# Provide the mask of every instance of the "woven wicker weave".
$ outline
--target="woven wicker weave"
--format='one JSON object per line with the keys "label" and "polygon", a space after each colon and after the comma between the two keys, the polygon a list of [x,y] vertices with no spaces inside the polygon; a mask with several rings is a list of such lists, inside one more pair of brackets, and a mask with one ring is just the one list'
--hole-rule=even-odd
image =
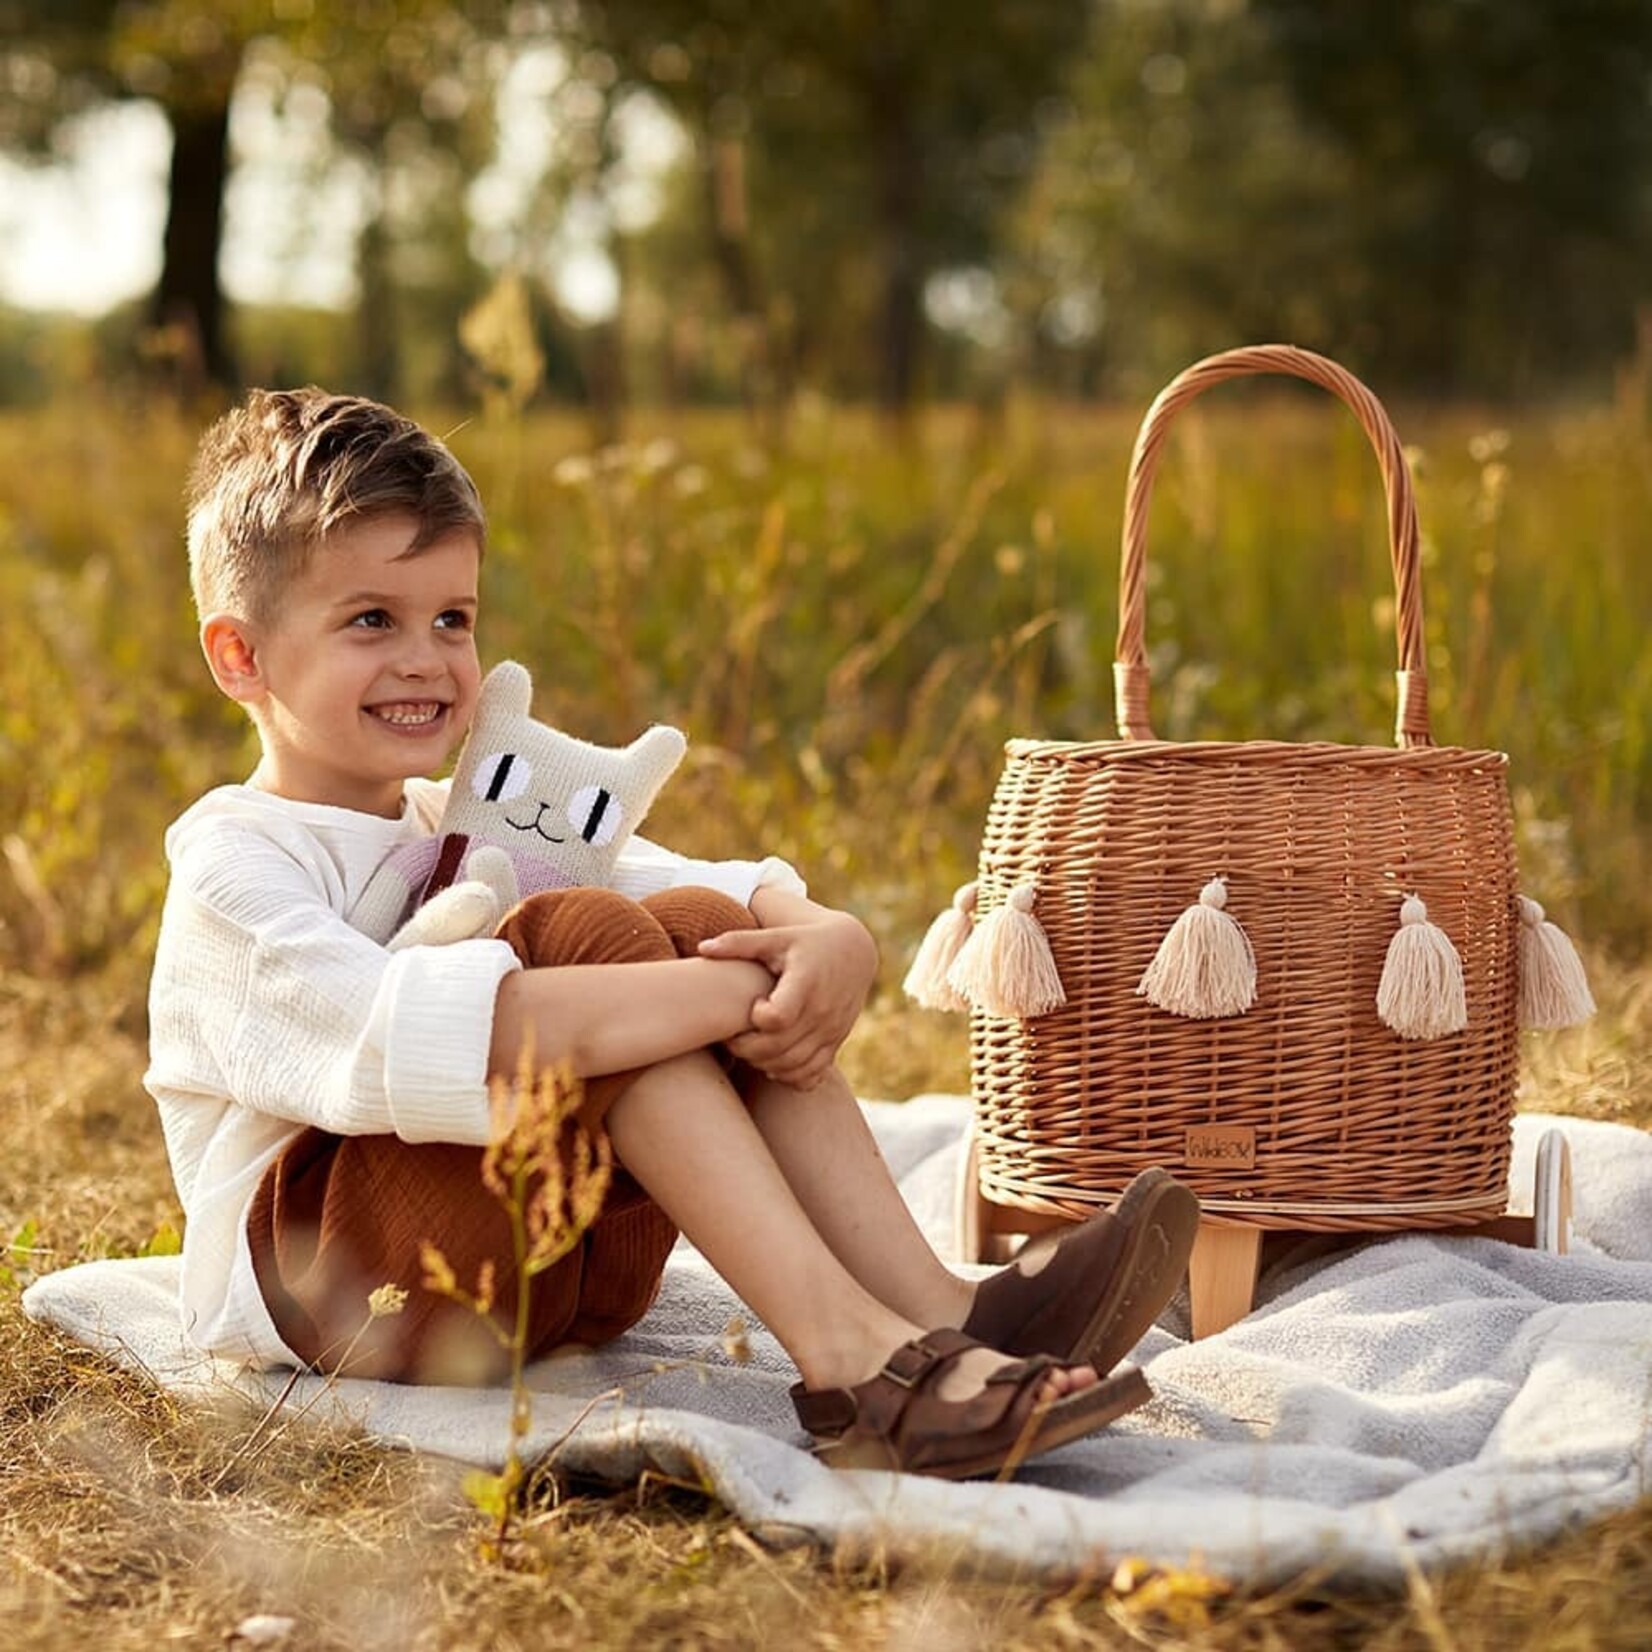
{"label": "woven wicker weave", "polygon": [[[979,870],[979,910],[987,914],[1030,881],[1068,1000],[1062,1009],[1026,1021],[973,1013],[972,1049],[980,1194],[992,1204],[1077,1217],[1111,1200],[1140,1168],[1169,1165],[1199,1192],[1207,1208],[1263,1227],[1339,1231],[1461,1225],[1503,1213],[1517,1064],[1515,860],[1503,754],[1433,746],[1430,738],[1414,494],[1401,446],[1382,407],[1360,382],[1325,358],[1280,345],[1213,356],[1178,376],[1148,410],[1133,457],[1125,510],[1116,673],[1118,740],[1089,743],[1012,742],[987,821]],[[1175,743],[1152,737],[1143,629],[1146,515],[1161,449],[1176,411],[1212,384],[1259,372],[1292,374],[1330,389],[1354,410],[1377,453],[1389,504],[1399,659],[1397,749],[1275,742]],[[1227,880],[1227,910],[1249,934],[1258,966],[1255,1004],[1243,1015],[1194,1021],[1151,1007],[1135,990],[1167,929],[1213,876]],[[1469,1021],[1465,1031],[1425,1041],[1400,1038],[1378,1019],[1374,1000],[1402,898],[1416,892],[1463,958]]]}

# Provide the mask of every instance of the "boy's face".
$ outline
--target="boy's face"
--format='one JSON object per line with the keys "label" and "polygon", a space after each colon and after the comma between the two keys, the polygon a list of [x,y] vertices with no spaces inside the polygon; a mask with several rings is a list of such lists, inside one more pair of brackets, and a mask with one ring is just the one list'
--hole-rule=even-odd
{"label": "boy's face", "polygon": [[372,519],[334,533],[316,549],[305,573],[288,588],[273,624],[243,630],[251,651],[251,688],[239,694],[256,719],[264,752],[253,783],[277,795],[394,817],[401,811],[403,781],[439,769],[469,725],[480,683],[474,637],[480,552],[474,536],[458,531],[409,554],[418,526],[410,516]]}

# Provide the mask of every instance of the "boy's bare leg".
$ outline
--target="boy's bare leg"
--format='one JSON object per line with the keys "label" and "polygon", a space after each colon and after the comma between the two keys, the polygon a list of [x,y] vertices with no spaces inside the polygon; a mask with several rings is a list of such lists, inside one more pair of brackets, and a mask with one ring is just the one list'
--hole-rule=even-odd
{"label": "boy's bare leg", "polygon": [[876,1298],[904,1316],[928,1328],[960,1326],[969,1313],[976,1287],[944,1266],[925,1237],[896,1185],[848,1082],[834,1069],[826,1080],[806,1093],[755,1074],[745,1096],[753,1121],[806,1216],[849,1273]]}
{"label": "boy's bare leg", "polygon": [[[769,1078],[747,1064],[738,1083],[760,1132],[808,1218],[847,1271],[875,1298],[909,1320],[929,1329],[961,1326],[969,1313],[976,1289],[945,1267],[933,1252],[896,1187],[849,1086],[834,1069],[824,1082],[805,1093]],[[710,891],[691,888],[666,890],[641,903],[667,932],[680,956],[697,956],[700,941],[750,922],[747,910]]]}
{"label": "boy's bare leg", "polygon": [[[809,1388],[852,1386],[873,1376],[898,1345],[936,1327],[882,1303],[841,1261],[804,1208],[739,1095],[709,1054],[697,1052],[657,1064],[641,1073],[607,1113],[606,1127],[617,1157],[782,1343]],[[983,1349],[960,1360],[941,1385],[943,1398],[967,1398],[1002,1361],[1001,1357]],[[852,1253],[874,1250],[890,1213],[880,1202],[849,1224]],[[1096,1382],[1093,1370],[1079,1366],[1054,1369],[1045,1381],[1044,1394],[1050,1400]],[[852,1145],[839,1158],[840,1167],[866,1164]],[[785,1152],[801,1151],[801,1144],[787,1132]]]}

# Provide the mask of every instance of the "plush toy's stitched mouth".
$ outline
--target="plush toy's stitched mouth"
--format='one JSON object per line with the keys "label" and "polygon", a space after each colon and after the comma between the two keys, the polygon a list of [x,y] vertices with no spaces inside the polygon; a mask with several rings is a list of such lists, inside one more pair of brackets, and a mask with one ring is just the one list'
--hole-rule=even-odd
{"label": "plush toy's stitched mouth", "polygon": [[532,821],[521,823],[512,820],[507,814],[504,818],[507,825],[520,832],[533,832],[549,842],[560,845],[564,842],[564,838],[555,836],[543,829],[540,824],[546,805],[540,803],[535,817]]}

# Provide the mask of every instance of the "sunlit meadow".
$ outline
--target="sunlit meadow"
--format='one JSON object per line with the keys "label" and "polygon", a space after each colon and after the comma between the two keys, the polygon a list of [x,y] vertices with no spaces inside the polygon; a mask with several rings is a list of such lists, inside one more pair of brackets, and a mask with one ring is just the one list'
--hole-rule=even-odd
{"label": "sunlit meadow", "polygon": [[[1563,1620],[1576,1647],[1639,1646],[1652,1639],[1652,1522],[1639,1512],[1545,1556],[1415,1590],[1407,1603],[1313,1605],[1311,1580],[1287,1598],[1221,1603],[1185,1580],[1152,1599],[1101,1576],[1053,1592],[921,1565],[892,1578],[875,1555],[768,1555],[692,1494],[653,1485],[607,1497],[543,1482],[513,1570],[478,1560],[473,1515],[443,1476],[347,1438],[303,1432],[224,1476],[254,1417],[186,1410],[24,1324],[15,1295],[31,1272],[167,1241],[176,1216],[157,1127],[141,1087],[144,982],[163,884],[160,833],[192,796],[251,767],[250,735],[200,665],[183,571],[179,495],[201,415],[115,397],[0,418],[0,1237],[1,1616],[35,1645],[217,1644],[252,1612],[293,1615],[299,1645],[748,1645],[785,1633],[813,1645],[1161,1645],[1487,1648],[1547,1645],[1540,1624]],[[542,715],[592,739],[621,740],[656,718],[685,727],[691,751],[651,817],[652,832],[699,854],[773,850],[798,862],[822,897],[861,912],[884,944],[883,981],[847,1057],[862,1093],[893,1096],[968,1083],[961,1027],[902,1006],[896,984],[923,926],[968,872],[1006,736],[1109,736],[1118,521],[1135,411],[1025,404],[932,414],[898,433],[861,414],[807,401],[763,440],[738,414],[639,417],[624,443],[597,448],[573,416],[495,418],[422,410],[474,470],[494,515],[484,577],[483,655],[530,665]],[[1424,533],[1432,705],[1439,740],[1509,750],[1525,884],[1586,946],[1604,1012],[1595,1027],[1532,1047],[1523,1103],[1648,1124],[1648,992],[1639,972],[1652,922],[1652,582],[1644,543],[1652,505],[1648,386],[1629,375],[1615,407],[1531,413],[1390,408],[1415,460]],[[1352,419],[1309,395],[1222,392],[1181,421],[1154,507],[1149,628],[1160,733],[1387,742],[1392,718],[1392,596],[1376,467]],[[1609,1569],[1617,1577],[1609,1606],[1578,1585]]]}

